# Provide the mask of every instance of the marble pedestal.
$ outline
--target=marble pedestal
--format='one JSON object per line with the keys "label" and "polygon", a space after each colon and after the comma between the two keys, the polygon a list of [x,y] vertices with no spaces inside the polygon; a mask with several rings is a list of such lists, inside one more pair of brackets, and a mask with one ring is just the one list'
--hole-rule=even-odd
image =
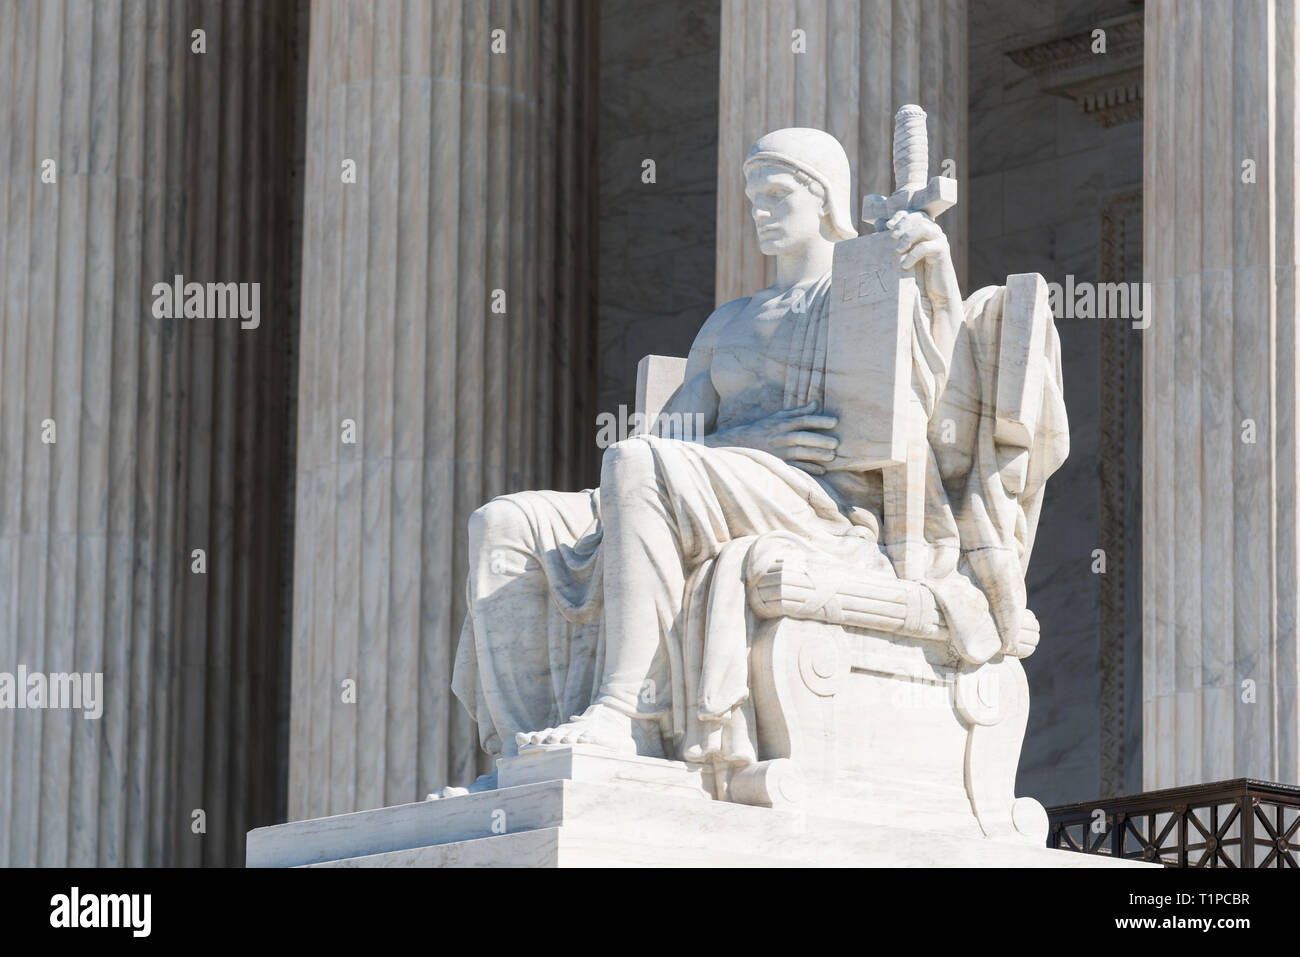
{"label": "marble pedestal", "polygon": [[634,757],[613,757],[581,747],[561,747],[501,761],[499,790],[259,828],[248,833],[247,866],[428,866],[439,867],[874,866],[897,867],[984,866],[1067,867],[1148,866],[1021,843],[984,840],[954,834],[812,816],[804,812],[725,803],[711,799],[708,773],[681,763]]}

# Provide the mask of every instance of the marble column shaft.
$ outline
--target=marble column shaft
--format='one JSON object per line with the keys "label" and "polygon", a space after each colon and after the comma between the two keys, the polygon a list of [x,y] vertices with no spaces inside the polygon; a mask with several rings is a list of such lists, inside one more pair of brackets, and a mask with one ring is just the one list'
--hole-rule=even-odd
{"label": "marble column shaft", "polygon": [[[582,458],[593,426],[590,291],[593,22],[588,7],[573,0],[440,0],[436,2],[317,0],[313,3],[308,92],[294,577],[290,820],[419,800],[431,788],[472,779],[483,763],[474,726],[450,692],[451,669],[465,609],[468,515],[494,495],[523,488],[577,489],[593,463]],[[356,183],[342,182],[343,161],[356,162]],[[344,419],[355,422],[355,445],[343,442]],[[506,51],[493,53],[493,31],[500,29]],[[504,291],[504,312],[493,312],[494,290]],[[355,702],[343,700],[348,681],[354,682]]]}
{"label": "marble column shaft", "polygon": [[1152,313],[1143,344],[1143,586],[1144,786],[1149,789],[1249,776],[1293,783],[1300,781],[1300,720],[1296,711],[1298,570],[1300,454],[1296,413],[1297,70],[1300,29],[1292,2],[1208,0],[1202,4],[1148,0],[1145,19],[1145,89],[1144,278],[1152,284]]}
{"label": "marble column shaft", "polygon": [[[270,558],[285,552],[289,444],[285,424],[261,418],[265,409],[286,400],[293,311],[291,254],[294,62],[298,9],[293,3],[21,0],[0,4],[0,281],[0,671],[103,672],[103,716],[93,721],[72,710],[0,711],[0,865],[159,865],[240,863],[246,829],[276,819],[284,798],[274,769],[283,762],[288,710],[276,692],[281,680],[287,570]],[[260,282],[261,326],[244,332],[235,319],[155,319],[152,286],[178,274],[190,281]],[[191,573],[191,549],[206,550],[206,574]],[[207,53],[191,53],[191,30],[205,29]],[[55,160],[56,182],[42,182],[44,160]],[[54,420],[55,442],[42,442],[46,419]],[[205,812],[206,831],[194,833],[195,809]]]}
{"label": "marble column shaft", "polygon": [[[870,231],[859,222],[863,195],[893,192],[892,142],[894,112],[905,103],[919,103],[928,113],[930,176],[939,175],[944,159],[954,160],[960,202],[939,219],[952,243],[959,279],[965,279],[966,206],[960,192],[967,181],[967,0],[722,0],[716,300],[719,304],[762,288],[775,279],[775,262],[759,252],[739,165],[755,140],[766,132],[791,125],[820,128],[839,138],[849,156],[853,177],[852,221],[860,233]],[[803,30],[807,52],[794,53],[794,30]]]}

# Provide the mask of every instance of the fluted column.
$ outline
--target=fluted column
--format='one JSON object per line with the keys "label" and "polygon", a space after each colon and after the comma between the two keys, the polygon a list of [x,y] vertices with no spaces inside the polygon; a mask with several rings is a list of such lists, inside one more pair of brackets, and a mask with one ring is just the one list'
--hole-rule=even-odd
{"label": "fluted column", "polygon": [[[762,134],[781,127],[802,126],[822,129],[837,137],[848,152],[853,176],[853,221],[859,232],[862,195],[893,192],[892,139],[894,112],[905,103],[918,103],[928,112],[930,175],[938,175],[946,159],[955,162],[951,174],[964,186],[966,179],[967,107],[967,0],[722,0],[716,299],[719,303],[754,292],[775,280],[775,262],[760,253],[743,190],[741,164],[750,146]],[[952,243],[959,277],[964,281],[966,218],[963,200],[940,220]]]}
{"label": "fluted column", "polygon": [[[481,761],[475,729],[450,692],[451,667],[464,613],[468,515],[491,496],[524,487],[579,488],[591,420],[588,282],[591,110],[591,11],[573,0],[444,0],[437,2],[318,0],[312,4],[307,131],[294,579],[290,820],[416,800],[431,788],[472,779]],[[347,160],[355,164],[355,183],[343,174]]]}
{"label": "fluted column", "polygon": [[[0,3],[0,224],[0,671],[103,673],[103,717],[91,721],[70,710],[0,710],[0,865],[155,865],[241,862],[246,829],[276,819],[283,745],[280,684],[286,570],[274,558],[284,553],[288,422],[269,411],[284,403],[292,325],[290,318],[295,6],[291,4],[36,0]],[[239,319],[155,318],[152,287],[179,274],[188,281],[261,283],[260,327],[242,330]],[[206,31],[206,53],[191,53],[194,29]],[[205,550],[206,571],[192,572],[192,550]]]}
{"label": "fluted column", "polygon": [[1297,633],[1300,446],[1297,442],[1296,248],[1297,21],[1293,3],[1277,0],[1189,3],[1149,0],[1146,6],[1144,243],[1145,279],[1153,284],[1151,326],[1144,332],[1143,575],[1144,786],[1157,788],[1248,776],[1293,783],[1300,781],[1300,720],[1296,711]]}

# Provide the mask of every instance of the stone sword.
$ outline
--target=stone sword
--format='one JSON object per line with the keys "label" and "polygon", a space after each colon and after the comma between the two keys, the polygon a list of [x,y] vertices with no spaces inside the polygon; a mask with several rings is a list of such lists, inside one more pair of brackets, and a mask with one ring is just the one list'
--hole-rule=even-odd
{"label": "stone sword", "polygon": [[881,470],[884,489],[881,543],[901,579],[922,579],[927,571],[928,550],[924,536],[927,445],[927,416],[912,385],[912,330],[919,297],[916,269],[902,270],[894,238],[883,230],[885,221],[901,209],[934,217],[956,202],[956,181],[942,176],[927,180],[928,148],[925,113],[919,106],[905,105],[896,113],[893,155],[896,189],[892,196],[866,196],[862,217],[876,225],[878,232],[835,244],[825,378],[826,411],[838,417],[840,442],[835,461],[827,468],[863,471]]}
{"label": "stone sword", "polygon": [[928,155],[927,115],[920,106],[910,104],[900,107],[895,116],[893,151],[893,165],[896,187],[894,193],[887,197],[876,194],[863,197],[862,220],[872,223],[878,231],[883,230],[885,222],[897,211],[923,212],[933,219],[957,203],[957,182],[948,176],[935,176],[927,181]]}

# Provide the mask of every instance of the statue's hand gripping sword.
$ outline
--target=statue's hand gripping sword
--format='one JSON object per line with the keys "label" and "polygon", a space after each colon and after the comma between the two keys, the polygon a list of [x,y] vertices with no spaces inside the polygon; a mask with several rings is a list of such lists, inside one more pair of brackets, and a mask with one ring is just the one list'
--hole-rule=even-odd
{"label": "statue's hand gripping sword", "polygon": [[927,181],[928,161],[928,142],[925,111],[920,106],[908,104],[901,107],[896,113],[893,146],[893,161],[896,189],[892,196],[870,195],[863,198],[862,219],[882,231],[885,221],[900,210],[924,212],[933,219],[957,203],[957,182],[950,177],[936,176]]}

